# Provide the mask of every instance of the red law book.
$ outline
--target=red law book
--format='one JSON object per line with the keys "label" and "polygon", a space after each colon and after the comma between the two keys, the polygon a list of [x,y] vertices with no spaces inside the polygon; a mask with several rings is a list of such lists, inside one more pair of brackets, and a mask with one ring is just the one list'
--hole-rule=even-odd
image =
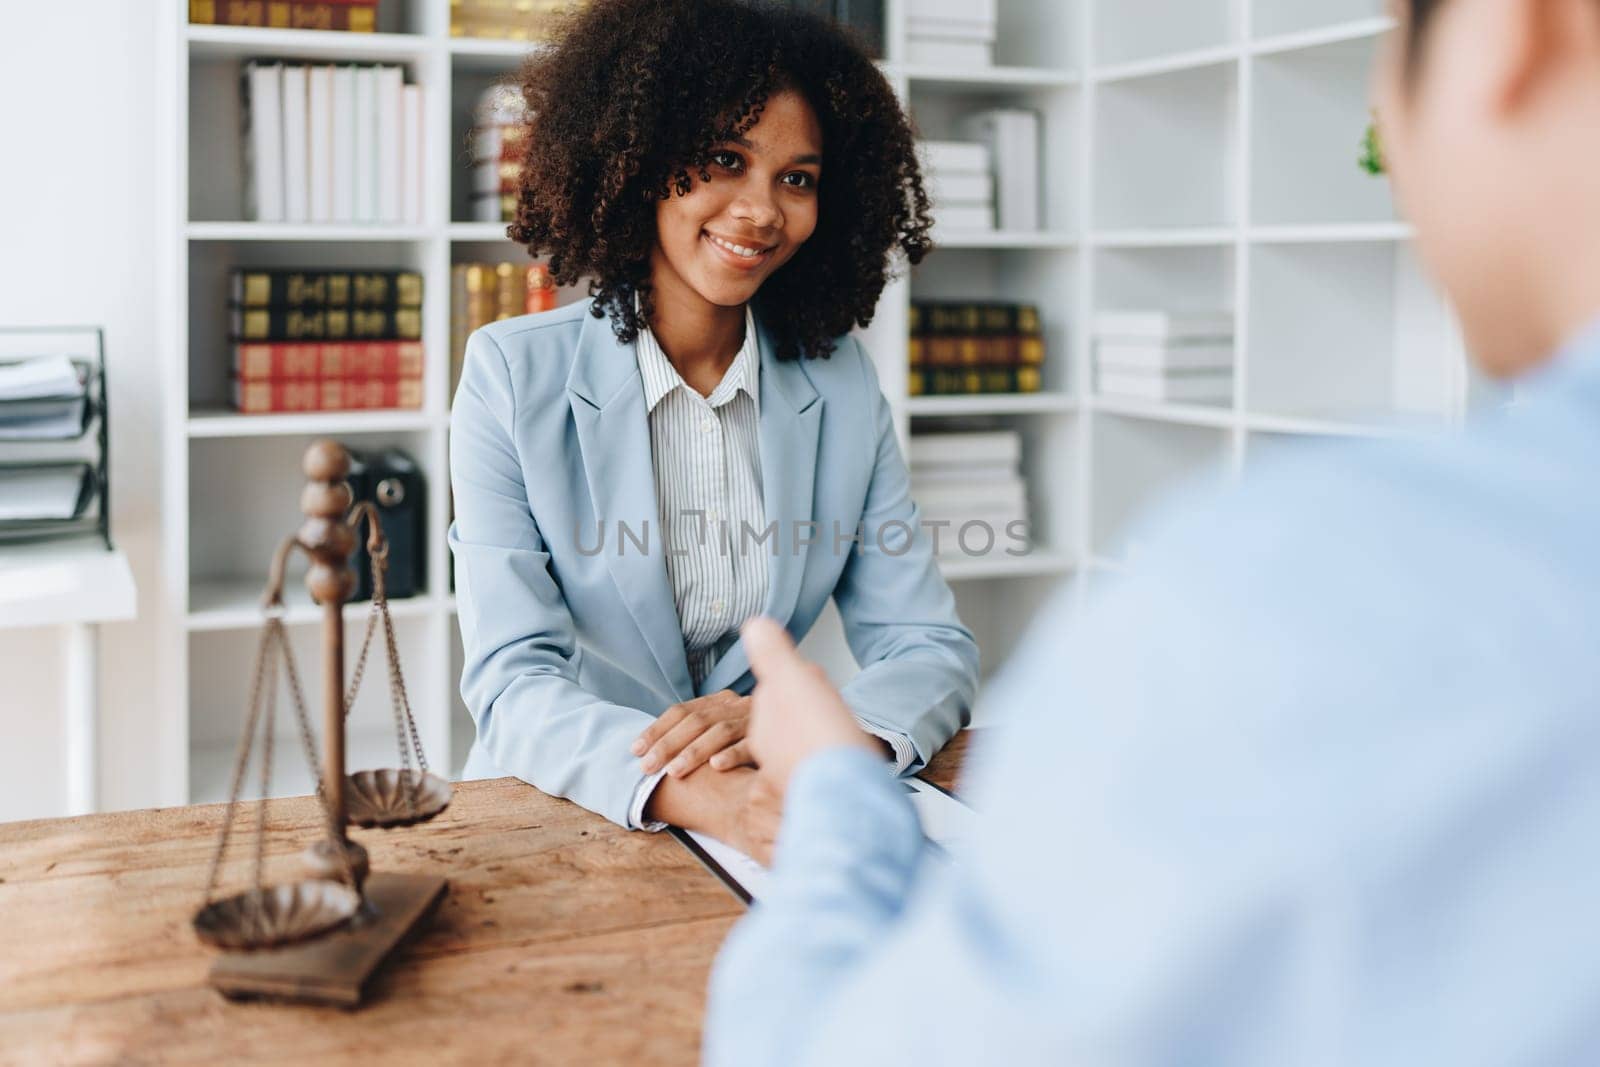
{"label": "red law book", "polygon": [[422,380],[417,378],[392,381],[372,380],[234,381],[233,405],[237,411],[248,414],[381,409],[419,409],[422,405]]}
{"label": "red law book", "polygon": [[380,380],[391,381],[421,377],[423,369],[423,345],[418,342],[391,341],[387,342],[288,342],[235,344],[233,350],[233,375],[243,381],[310,380]]}

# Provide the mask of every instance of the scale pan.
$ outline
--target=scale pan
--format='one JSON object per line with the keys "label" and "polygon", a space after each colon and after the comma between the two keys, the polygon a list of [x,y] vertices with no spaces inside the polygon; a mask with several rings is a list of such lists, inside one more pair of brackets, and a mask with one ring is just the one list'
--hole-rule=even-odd
{"label": "scale pan", "polygon": [[346,802],[348,822],[359,827],[398,827],[428,820],[447,808],[452,796],[452,785],[445,779],[432,773],[422,774],[413,770],[382,769],[359,771],[346,777]]}
{"label": "scale pan", "polygon": [[208,945],[227,950],[265,948],[310,938],[326,931],[350,918],[360,907],[361,898],[355,890],[339,882],[313,879],[289,884],[251,889],[237,895],[209,903],[194,916],[193,927],[199,939]]}

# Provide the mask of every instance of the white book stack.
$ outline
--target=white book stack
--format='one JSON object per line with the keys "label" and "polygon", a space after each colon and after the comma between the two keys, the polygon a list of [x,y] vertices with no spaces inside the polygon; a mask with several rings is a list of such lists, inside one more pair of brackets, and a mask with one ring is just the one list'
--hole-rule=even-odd
{"label": "white book stack", "polygon": [[940,559],[953,560],[1023,552],[1027,546],[1028,508],[1026,486],[1020,472],[1021,443],[1018,431],[917,434],[910,440],[909,459],[912,498],[918,507],[921,530],[931,539]]}
{"label": "white book stack", "polygon": [[971,141],[918,141],[918,151],[936,228],[945,231],[992,231],[995,227],[995,191],[991,148],[986,144]]}
{"label": "white book stack", "polygon": [[1227,311],[1179,312],[1153,310],[1099,311],[1093,320],[1097,389],[1100,395],[1163,403],[1227,403],[1232,400],[1234,319]]}
{"label": "white book stack", "polygon": [[906,23],[907,60],[910,64],[952,68],[985,68],[993,65],[993,53],[996,36],[997,0],[907,0]]}
{"label": "white book stack", "polygon": [[1037,111],[1014,108],[994,108],[968,116],[961,123],[960,131],[964,137],[987,146],[994,167],[993,196],[999,229],[1009,231],[1034,231],[1040,228],[1040,185],[1039,170],[1040,148],[1040,120]]}
{"label": "white book stack", "polygon": [[251,62],[244,72],[246,213],[253,221],[307,223],[423,223],[424,118],[419,87],[404,85],[404,74],[399,66],[328,66]]}

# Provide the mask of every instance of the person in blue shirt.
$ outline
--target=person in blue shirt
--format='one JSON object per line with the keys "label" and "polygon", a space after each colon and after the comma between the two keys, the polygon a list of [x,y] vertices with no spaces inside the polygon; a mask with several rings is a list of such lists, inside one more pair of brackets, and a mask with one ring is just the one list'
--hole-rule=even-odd
{"label": "person in blue shirt", "polygon": [[1009,721],[974,742],[975,764],[964,787],[985,829],[952,864],[925,853],[913,812],[824,678],[770,621],[751,620],[742,634],[757,681],[748,741],[765,782],[785,804],[769,893],[733,931],[713,971],[704,1042],[708,1064],[773,1064],[1591,1064],[1600,1063],[1600,167],[1600,4],[1593,0],[1408,0],[1376,73],[1384,149],[1423,256],[1452,299],[1479,367],[1512,385],[1517,400],[1450,438],[1312,448],[1221,494],[1190,489],[1144,521],[1140,564],[1075,613],[1064,600],[1046,610],[986,697]]}

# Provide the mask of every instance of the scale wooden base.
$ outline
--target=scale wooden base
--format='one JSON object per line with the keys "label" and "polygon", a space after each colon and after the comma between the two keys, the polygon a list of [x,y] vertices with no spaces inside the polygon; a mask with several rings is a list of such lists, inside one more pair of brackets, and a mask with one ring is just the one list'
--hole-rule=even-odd
{"label": "scale wooden base", "polygon": [[223,953],[217,957],[209,976],[210,984],[231,999],[271,999],[351,1008],[360,1004],[365,983],[389,954],[425,919],[446,892],[446,879],[437,876],[373,873],[364,884],[365,898],[377,914],[360,925],[340,929],[317,938],[276,948]]}

